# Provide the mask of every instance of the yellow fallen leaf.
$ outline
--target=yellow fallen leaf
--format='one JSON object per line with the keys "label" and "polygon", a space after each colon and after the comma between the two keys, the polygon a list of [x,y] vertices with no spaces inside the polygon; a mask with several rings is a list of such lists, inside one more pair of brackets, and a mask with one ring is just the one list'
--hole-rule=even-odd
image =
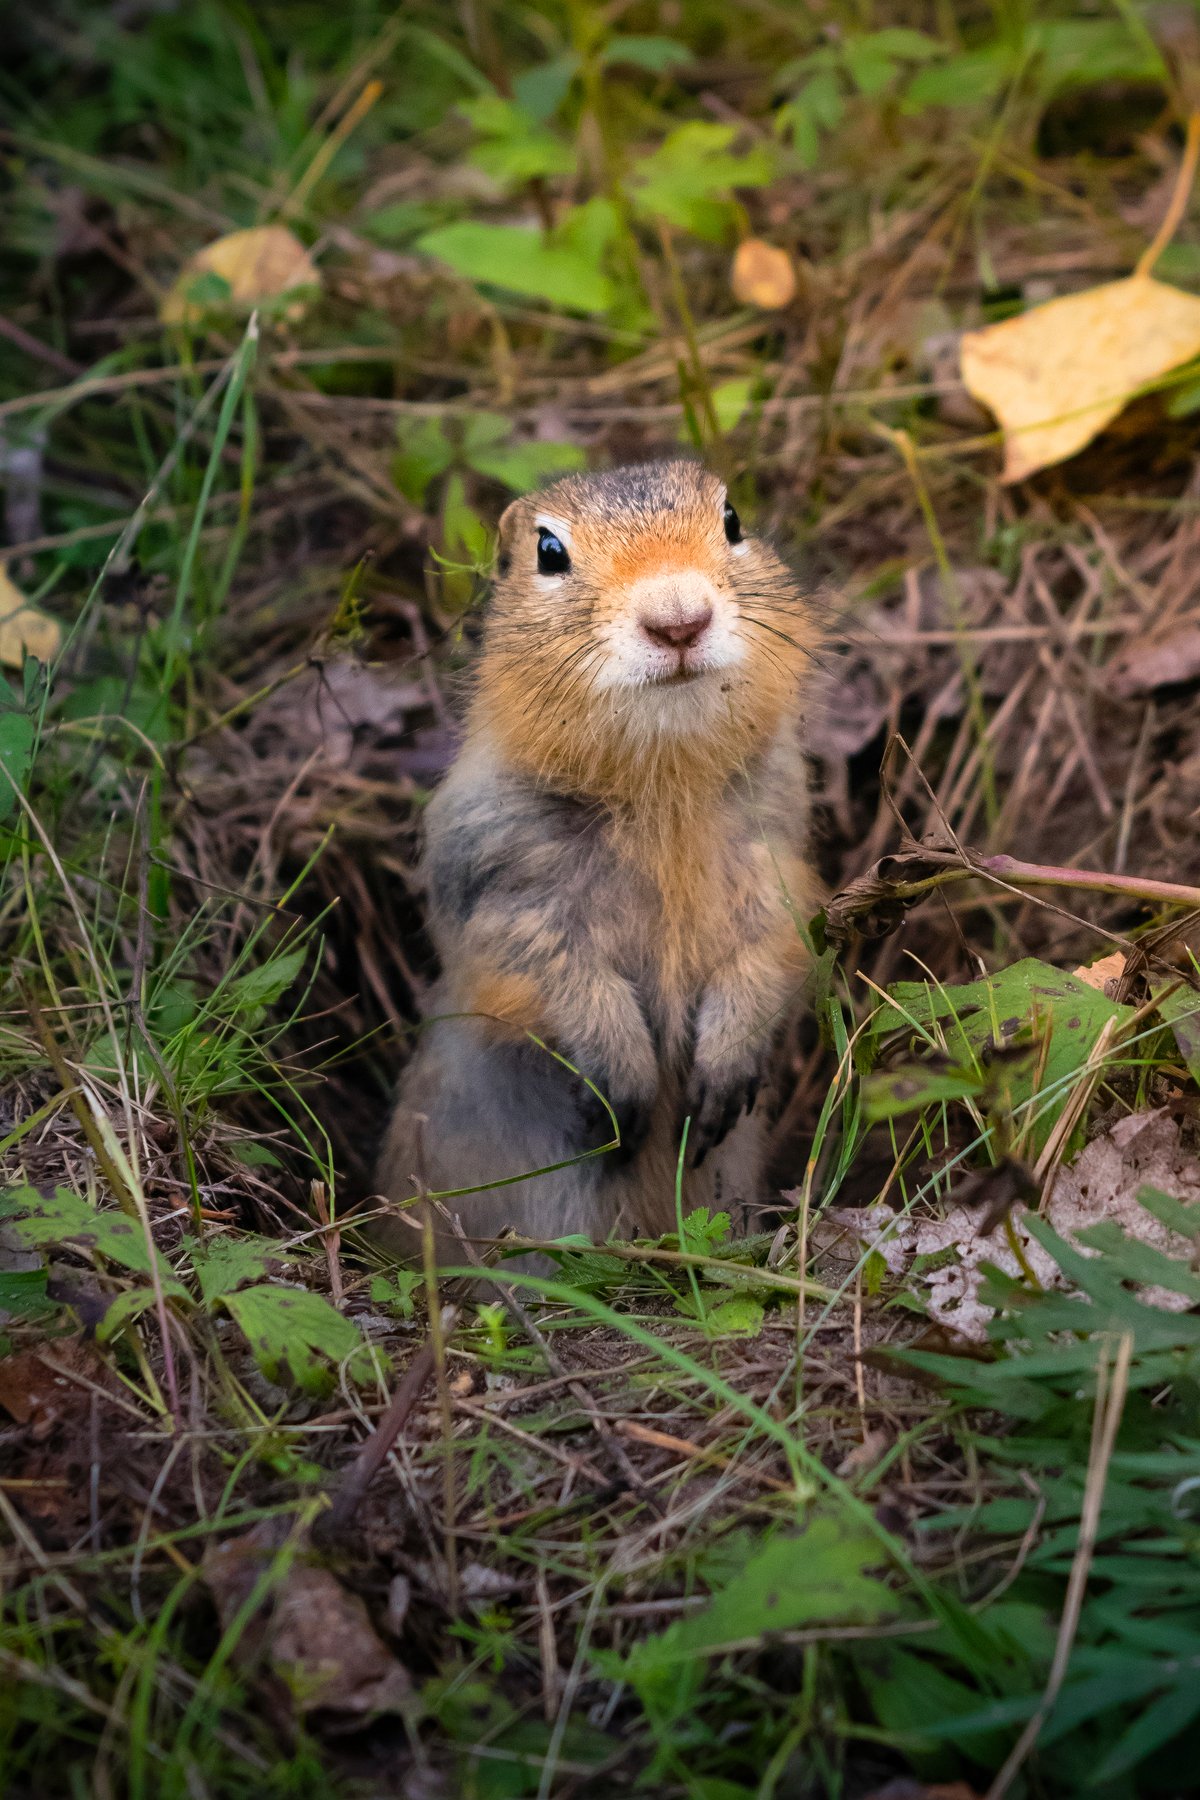
{"label": "yellow fallen leaf", "polygon": [[1099,991],[1106,991],[1110,983],[1115,984],[1124,975],[1126,962],[1125,954],[1118,950],[1107,955],[1088,965],[1083,965],[1072,971],[1074,978]]}
{"label": "yellow fallen leaf", "polygon": [[1138,274],[1048,302],[1026,313],[964,336],[961,355],[962,379],[972,396],[992,409],[1005,433],[1003,480],[1010,483],[1079,452],[1139,392],[1200,353],[1200,299],[1143,274]]}
{"label": "yellow fallen leaf", "polygon": [[760,239],[750,238],[740,244],[735,255],[731,272],[731,284],[735,297],[741,303],[769,310],[785,308],[793,301],[797,291],[797,280],[794,266],[787,252]]}
{"label": "yellow fallen leaf", "polygon": [[[193,321],[224,305],[242,311],[300,288],[319,287],[320,272],[296,236],[285,226],[271,225],[234,232],[212,242],[190,258],[159,307],[162,323],[175,324]],[[228,286],[229,292],[213,303],[192,297],[196,285],[204,275],[219,276]],[[290,318],[301,316],[305,305],[299,298],[286,309]]]}
{"label": "yellow fallen leaf", "polygon": [[20,669],[26,656],[31,655],[44,663],[51,661],[61,646],[61,629],[57,621],[34,607],[11,579],[4,568],[0,565],[0,664]]}

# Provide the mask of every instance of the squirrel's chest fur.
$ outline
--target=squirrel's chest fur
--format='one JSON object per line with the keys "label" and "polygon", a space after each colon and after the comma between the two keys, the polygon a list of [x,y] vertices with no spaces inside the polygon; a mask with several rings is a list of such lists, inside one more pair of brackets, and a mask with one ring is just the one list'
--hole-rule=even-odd
{"label": "squirrel's chest fur", "polygon": [[[803,774],[798,757],[768,773],[762,791],[751,794],[738,782],[706,797],[703,805],[615,806],[550,792],[477,749],[462,756],[428,810],[426,865],[433,933],[443,965],[446,997],[454,1009],[541,1035],[544,1029],[540,997],[544,985],[586,979],[584,949],[635,988],[665,1067],[686,1057],[696,1001],[713,978],[750,943],[760,945],[763,957],[784,963],[803,956],[795,919],[808,916],[807,869],[789,840],[801,836]],[[481,959],[462,952],[465,941],[484,938],[498,954]],[[798,829],[792,834],[776,803],[788,786]]]}

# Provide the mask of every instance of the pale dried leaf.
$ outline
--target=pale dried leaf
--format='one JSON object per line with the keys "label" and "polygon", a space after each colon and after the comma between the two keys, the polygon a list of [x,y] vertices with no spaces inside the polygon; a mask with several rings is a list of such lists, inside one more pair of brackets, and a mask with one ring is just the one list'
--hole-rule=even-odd
{"label": "pale dried leaf", "polygon": [[26,656],[31,655],[44,663],[50,662],[57,654],[61,645],[61,629],[58,622],[34,607],[11,579],[4,568],[0,566],[0,664],[20,668]]}
{"label": "pale dried leaf", "polygon": [[[831,1209],[813,1229],[814,1247],[825,1253],[856,1262],[864,1249],[877,1251],[893,1274],[902,1275],[916,1257],[932,1259],[915,1279],[924,1292],[930,1319],[972,1342],[986,1342],[994,1310],[980,1299],[983,1263],[992,1264],[1014,1279],[1024,1279],[1028,1267],[1044,1290],[1067,1286],[1054,1259],[1025,1229],[1026,1207],[1014,1205],[1008,1217],[1021,1252],[1017,1256],[1002,1223],[986,1230],[991,1221],[987,1207],[957,1205],[937,1217],[898,1213],[879,1203],[864,1209]],[[1043,1215],[1054,1230],[1089,1257],[1097,1252],[1078,1242],[1078,1233],[1103,1221],[1115,1221],[1128,1236],[1189,1264],[1192,1247],[1139,1204],[1138,1193],[1148,1185],[1185,1202],[1200,1201],[1200,1162],[1181,1144],[1179,1127],[1166,1111],[1131,1114],[1086,1146],[1070,1167],[1060,1170]],[[1168,1311],[1187,1310],[1187,1298],[1163,1287],[1140,1287],[1139,1299]]]}
{"label": "pale dried leaf", "polygon": [[1072,972],[1075,977],[1086,985],[1113,997],[1114,986],[1124,976],[1126,960],[1124,953],[1118,950],[1098,959],[1090,965],[1081,965]]}
{"label": "pale dried leaf", "polygon": [[[319,287],[321,274],[296,236],[285,226],[273,225],[246,229],[223,236],[203,248],[189,260],[160,305],[160,318],[169,325],[197,320],[213,308],[191,297],[194,285],[203,275],[216,275],[228,284],[229,292],[221,303],[236,310],[247,311],[263,302],[273,300],[296,289]],[[299,298],[287,308],[287,316],[293,319],[303,314],[304,302]]]}
{"label": "pale dried leaf", "polygon": [[1129,399],[1200,353],[1200,299],[1145,275],[1136,275],[1056,299],[1021,315],[963,336],[961,364],[963,381],[971,394],[992,409],[1006,437],[1003,481],[1012,482],[1075,454],[1120,412]]}
{"label": "pale dried leaf", "polygon": [[782,309],[790,305],[797,293],[797,278],[793,263],[787,252],[760,239],[750,238],[740,244],[734,258],[731,273],[731,284],[734,295],[739,302],[766,310]]}

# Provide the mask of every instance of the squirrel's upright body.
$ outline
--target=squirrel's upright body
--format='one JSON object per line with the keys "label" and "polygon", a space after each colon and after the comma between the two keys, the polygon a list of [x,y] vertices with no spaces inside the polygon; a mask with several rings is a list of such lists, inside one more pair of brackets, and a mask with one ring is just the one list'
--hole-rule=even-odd
{"label": "squirrel's upright body", "polygon": [[[508,508],[501,522],[498,574],[464,747],[427,811],[426,867],[432,933],[444,970],[384,1144],[377,1187],[394,1202],[476,1188],[445,1202],[470,1238],[491,1238],[510,1225],[525,1237],[654,1233],[672,1228],[682,1123],[690,1116],[682,1205],[730,1209],[739,1225],[761,1196],[763,1132],[754,1101],[772,1045],[797,998],[807,959],[800,928],[815,906],[815,884],[806,858],[807,802],[802,743],[803,680],[816,633],[812,616],[780,558],[742,531],[720,480],[697,464],[671,461],[565,480]],[[621,1148],[584,1156],[615,1136],[609,1114],[580,1076],[604,1096],[618,1122]],[[397,1230],[392,1241],[411,1255],[414,1235]]]}

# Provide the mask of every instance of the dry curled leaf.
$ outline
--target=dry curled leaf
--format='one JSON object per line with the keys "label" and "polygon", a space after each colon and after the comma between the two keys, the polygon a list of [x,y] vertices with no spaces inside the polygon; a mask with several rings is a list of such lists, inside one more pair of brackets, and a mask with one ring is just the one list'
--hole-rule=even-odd
{"label": "dry curled leaf", "polygon": [[61,629],[57,621],[34,607],[11,579],[4,569],[0,566],[0,664],[20,668],[28,654],[44,663],[49,662],[58,654],[61,643]]}
{"label": "dry curled leaf", "polygon": [[775,310],[787,307],[797,295],[797,279],[793,262],[787,252],[760,239],[750,238],[740,244],[734,258],[731,274],[731,283],[734,295],[739,302],[766,310]]}
{"label": "dry curled leaf", "polygon": [[[319,287],[320,272],[294,233],[280,224],[246,229],[223,236],[196,253],[185,266],[160,305],[160,317],[166,325],[194,322],[208,312],[226,307],[242,312],[300,289]],[[205,276],[214,277],[226,287],[211,296],[203,291]],[[305,307],[299,296],[287,308],[288,318],[300,317]]]}
{"label": "dry curled leaf", "polygon": [[1010,483],[1077,453],[1137,395],[1200,353],[1200,299],[1142,273],[1050,301],[1023,314],[964,336],[961,357],[962,380],[973,397],[988,406],[1003,428],[1006,448],[1002,479]]}
{"label": "dry curled leaf", "polygon": [[[362,1599],[341,1585],[329,1570],[317,1563],[306,1540],[289,1547],[287,1520],[268,1519],[240,1536],[210,1547],[203,1560],[203,1574],[224,1628],[230,1630],[257,1587],[261,1601],[240,1635],[237,1658],[242,1664],[265,1663],[276,1683],[271,1696],[278,1706],[283,1692],[296,1712],[342,1715],[348,1722],[406,1709],[411,1693],[411,1677],[376,1633]],[[264,1578],[277,1571],[278,1579],[259,1586]]]}
{"label": "dry curled leaf", "polygon": [[1106,672],[1108,689],[1120,698],[1131,698],[1150,693],[1161,687],[1189,682],[1200,675],[1200,626],[1185,623],[1156,638],[1139,639],[1128,645],[1110,664]]}

